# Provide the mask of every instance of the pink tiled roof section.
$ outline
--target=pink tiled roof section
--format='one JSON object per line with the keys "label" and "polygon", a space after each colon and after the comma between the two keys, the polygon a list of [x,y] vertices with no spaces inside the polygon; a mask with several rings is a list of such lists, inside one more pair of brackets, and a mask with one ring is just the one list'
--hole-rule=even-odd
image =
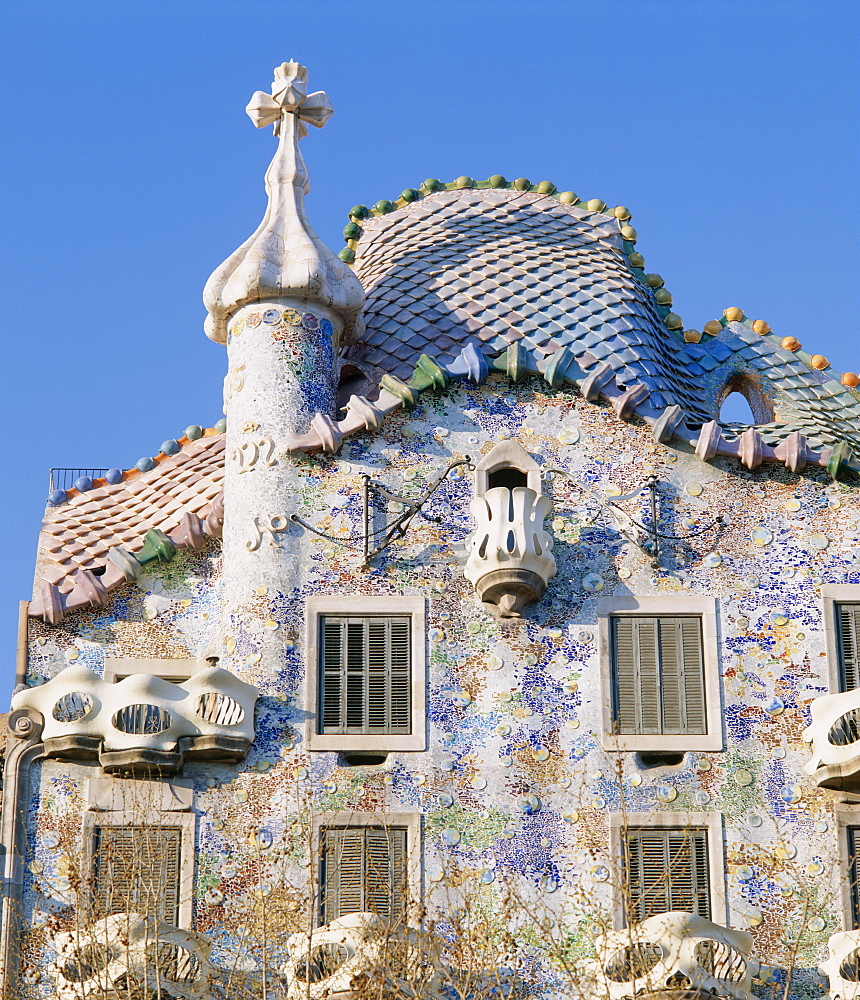
{"label": "pink tiled roof section", "polygon": [[108,591],[130,578],[108,554],[117,548],[133,556],[143,548],[148,531],[163,532],[176,547],[200,547],[208,537],[220,534],[224,472],[224,435],[211,433],[195,441],[187,442],[178,454],[162,458],[154,469],[146,473],[128,472],[124,481],[73,495],[65,504],[47,508],[40,533],[31,615],[58,622],[67,609],[100,604]]}

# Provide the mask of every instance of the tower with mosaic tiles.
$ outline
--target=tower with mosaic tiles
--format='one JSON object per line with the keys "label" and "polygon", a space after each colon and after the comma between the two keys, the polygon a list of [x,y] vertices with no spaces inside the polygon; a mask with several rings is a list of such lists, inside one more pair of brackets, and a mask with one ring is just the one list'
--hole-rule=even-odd
{"label": "tower with mosaic tiles", "polygon": [[[350,209],[339,256],[322,245],[304,215],[308,176],[297,145],[308,124],[322,126],[332,110],[324,93],[307,94],[305,68],[286,62],[246,109],[258,126],[274,124],[279,146],[266,178],[269,207],[258,229],[206,284],[207,335],[228,346],[224,423],[190,428],[135,465],[52,491],[39,539],[34,594],[25,611],[3,786],[4,892],[0,968],[25,996],[101,996],[160,978],[177,998],[237,987],[292,997],[363,996],[360,972],[390,976],[379,941],[423,952],[421,984],[401,982],[392,995],[566,995],[673,1000],[821,995],[825,976],[833,996],[856,998],[860,972],[860,896],[855,863],[860,825],[860,405],[859,380],[734,307],[697,329],[684,325],[661,275],[647,270],[628,209],[523,178],[428,180],[394,198]],[[749,402],[753,423],[726,420],[722,404],[736,392]]]}

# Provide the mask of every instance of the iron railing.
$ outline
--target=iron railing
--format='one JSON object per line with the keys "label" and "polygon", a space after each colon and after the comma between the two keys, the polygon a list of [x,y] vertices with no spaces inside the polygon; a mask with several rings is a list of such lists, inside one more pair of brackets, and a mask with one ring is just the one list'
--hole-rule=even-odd
{"label": "iron railing", "polygon": [[85,476],[94,479],[103,477],[108,470],[104,468],[50,468],[49,473],[49,493],[58,490],[67,490],[73,487],[77,479]]}

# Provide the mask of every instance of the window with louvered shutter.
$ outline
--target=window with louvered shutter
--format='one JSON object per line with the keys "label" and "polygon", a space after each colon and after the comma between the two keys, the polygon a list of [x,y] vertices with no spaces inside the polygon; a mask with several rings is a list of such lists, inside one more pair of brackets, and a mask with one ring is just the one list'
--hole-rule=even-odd
{"label": "window with louvered shutter", "polygon": [[321,888],[320,921],[325,924],[347,913],[369,911],[391,922],[403,920],[405,910],[407,830],[401,827],[328,827],[321,830],[321,849],[320,883]]}
{"label": "window with louvered shutter", "polygon": [[659,735],[700,735],[706,733],[705,694],[701,620],[694,617],[619,617],[612,618],[612,637],[615,723],[618,734]]}
{"label": "window with louvered shutter", "polygon": [[356,618],[321,616],[320,621],[321,675],[319,716],[320,734],[409,734],[411,730],[411,620],[407,617],[368,617]]}
{"label": "window with louvered shutter", "polygon": [[639,921],[656,914],[678,910],[692,913],[710,919],[710,896],[707,833],[704,829],[674,829],[632,830],[627,835],[625,860],[629,887],[631,920]]}
{"label": "window with louvered shutter", "polygon": [[846,692],[860,687],[860,604],[835,604],[835,610],[838,639],[837,643],[841,689]]}
{"label": "window with louvered shutter", "polygon": [[154,916],[174,926],[178,923],[182,829],[178,827],[133,826],[101,826],[96,828],[93,856],[93,908],[96,919],[115,913],[139,913],[145,916]]}
{"label": "window with louvered shutter", "polygon": [[852,929],[860,929],[860,858],[858,858],[858,850],[860,850],[860,828],[849,826],[846,830],[848,857],[848,886],[850,894],[852,921]]}

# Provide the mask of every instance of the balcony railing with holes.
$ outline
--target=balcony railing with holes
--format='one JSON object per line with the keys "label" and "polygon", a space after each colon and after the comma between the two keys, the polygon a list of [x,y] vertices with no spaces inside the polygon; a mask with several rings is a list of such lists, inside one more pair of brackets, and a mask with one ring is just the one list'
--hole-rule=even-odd
{"label": "balcony railing with holes", "polygon": [[165,775],[177,773],[188,759],[234,762],[244,759],[254,739],[254,711],[258,690],[220,667],[210,666],[199,670],[188,679],[177,684],[150,674],[134,674],[112,684],[85,667],[69,666],[44,686],[26,689],[13,696],[12,710],[39,714],[42,726],[42,739],[47,757],[76,760],[97,759],[106,773],[118,774],[143,773]]}
{"label": "balcony railing with holes", "polygon": [[735,1000],[751,1000],[751,981],[757,967],[748,959],[753,939],[746,932],[731,930],[699,916],[684,912],[670,912],[651,917],[622,930],[611,931],[594,939],[599,961],[591,964],[589,971],[593,993],[611,1000],[699,1000],[711,1000],[714,995]]}
{"label": "balcony railing with holes", "polygon": [[804,740],[812,745],[812,755],[806,766],[806,771],[815,777],[818,786],[847,794],[860,794],[860,688],[852,691],[818,697],[810,703],[811,722],[803,734]]}

